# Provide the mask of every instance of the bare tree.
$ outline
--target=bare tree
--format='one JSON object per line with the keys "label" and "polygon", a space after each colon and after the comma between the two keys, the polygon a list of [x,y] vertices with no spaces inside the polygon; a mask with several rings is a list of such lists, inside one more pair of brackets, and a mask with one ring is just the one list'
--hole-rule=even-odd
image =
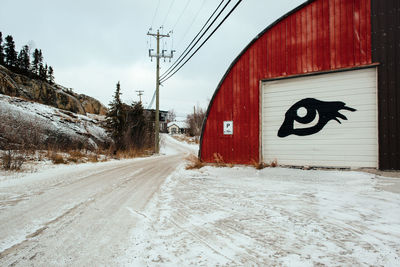
{"label": "bare tree", "polygon": [[174,110],[175,109],[172,109],[168,111],[168,116],[167,118],[168,122],[171,122],[176,120],[176,114]]}
{"label": "bare tree", "polygon": [[194,110],[192,114],[188,114],[186,120],[186,122],[189,128],[189,135],[194,136],[199,136],[201,135],[202,125],[206,115],[206,110],[202,109],[201,107],[197,106],[198,107],[194,107]]}

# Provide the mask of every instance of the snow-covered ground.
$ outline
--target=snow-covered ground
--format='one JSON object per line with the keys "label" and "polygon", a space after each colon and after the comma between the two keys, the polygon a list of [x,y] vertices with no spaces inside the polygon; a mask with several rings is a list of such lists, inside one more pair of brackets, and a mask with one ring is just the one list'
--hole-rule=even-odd
{"label": "snow-covered ground", "polygon": [[197,146],[182,143],[164,134],[161,155],[148,158],[76,165],[47,166],[36,173],[0,176],[0,266],[14,265],[19,266],[33,265],[48,266],[129,266],[400,266],[400,179],[380,177],[372,174],[346,171],[323,171],[276,168],[257,170],[251,167],[218,168],[209,166],[198,170],[185,170],[185,153],[197,153]]}
{"label": "snow-covered ground", "polygon": [[136,228],[131,229],[131,240],[129,248],[124,256],[120,258],[119,264],[141,266],[149,265],[170,266],[359,266],[400,266],[400,195],[383,189],[399,192],[400,178],[384,178],[365,173],[341,171],[308,171],[292,169],[272,168],[259,171],[249,167],[222,168],[208,167],[189,172],[182,167],[169,177],[163,186],[161,191],[148,206]]}

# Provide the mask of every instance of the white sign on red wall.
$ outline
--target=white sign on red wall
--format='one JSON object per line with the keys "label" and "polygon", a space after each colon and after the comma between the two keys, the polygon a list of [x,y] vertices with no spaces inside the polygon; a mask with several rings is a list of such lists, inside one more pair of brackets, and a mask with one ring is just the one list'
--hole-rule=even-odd
{"label": "white sign on red wall", "polygon": [[224,128],[223,126],[224,135],[233,135],[233,121],[224,121],[223,124]]}

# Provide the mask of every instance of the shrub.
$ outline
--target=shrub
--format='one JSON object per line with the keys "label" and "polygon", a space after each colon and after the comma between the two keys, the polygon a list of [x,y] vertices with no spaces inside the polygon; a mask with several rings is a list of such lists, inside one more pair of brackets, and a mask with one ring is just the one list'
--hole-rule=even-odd
{"label": "shrub", "polygon": [[2,168],[6,170],[13,170],[17,171],[20,170],[23,164],[26,160],[24,156],[21,155],[14,152],[15,151],[8,150],[7,152],[3,152],[1,157],[2,163]]}
{"label": "shrub", "polygon": [[50,156],[50,158],[54,164],[64,164],[68,163],[64,160],[64,157],[60,154],[56,153],[52,153]]}
{"label": "shrub", "polygon": [[77,163],[80,162],[84,162],[85,156],[80,150],[73,150],[69,152],[69,154],[68,161],[71,162]]}

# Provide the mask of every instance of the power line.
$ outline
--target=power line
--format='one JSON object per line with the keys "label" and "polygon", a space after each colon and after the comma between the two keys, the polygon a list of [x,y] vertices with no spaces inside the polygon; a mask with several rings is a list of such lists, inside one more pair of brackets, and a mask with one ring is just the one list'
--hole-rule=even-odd
{"label": "power line", "polygon": [[177,47],[179,47],[187,35],[189,31],[193,25],[200,13],[200,12],[204,6],[206,1],[207,0],[203,0],[203,1],[198,10],[196,13],[196,14],[193,18],[191,23],[189,25],[189,27],[188,27],[180,41],[178,43]]}
{"label": "power line", "polygon": [[179,68],[170,75],[168,77],[164,78],[159,82],[162,83],[163,83],[169,79],[175,74],[191,59],[202,47],[212,36],[219,28],[232,13],[242,1],[243,0],[239,0],[236,4],[232,9],[225,17],[221,22],[213,31],[207,38],[200,46]]}
{"label": "power line", "polygon": [[154,14],[153,17],[151,24],[151,27],[150,28],[152,29],[156,15],[157,15],[160,3],[161,0],[158,0],[158,3]]}
{"label": "power line", "polygon": [[[161,75],[161,79],[163,79],[177,68],[177,67],[188,55],[195,47],[200,41],[203,37],[216,21],[230,3],[232,1],[230,0],[228,1],[222,9],[213,20],[211,23],[203,33],[202,32],[209,22],[213,17],[220,7],[224,1],[224,0],[221,1],[221,2],[206,22],[202,28],[197,35],[196,35],[188,46],[185,50],[172,65],[168,68],[166,72],[165,72]],[[197,38],[201,33],[201,35],[197,40]]]}
{"label": "power line", "polygon": [[[185,50],[171,66],[161,75],[161,79],[163,78],[170,73],[176,68],[176,65],[180,63],[183,59],[182,60],[180,59],[184,56],[186,57],[186,55],[184,55],[188,50],[207,25],[212,18],[218,10],[222,4],[225,0],[222,0],[220,3],[209,18],[208,19],[201,29],[197,34],[192,40]],[[205,32],[209,31],[208,30],[215,21],[215,19],[213,22]],[[221,11],[220,13],[217,17],[221,14]],[[225,5],[224,9],[226,7]],[[204,32],[203,36],[205,34]],[[190,52],[189,50],[188,54]],[[200,38],[199,41],[201,38],[200,36]]]}
{"label": "power line", "polygon": [[186,4],[180,15],[174,25],[172,29],[172,31],[174,31],[177,25],[182,17],[191,1],[192,0],[189,0]]}
{"label": "power line", "polygon": [[151,108],[153,105],[156,95],[156,90],[155,90],[152,98],[147,108],[147,109],[151,109]]}
{"label": "power line", "polygon": [[163,21],[162,25],[164,25],[165,27],[165,23],[170,13],[172,7],[175,1],[176,0],[173,0],[170,5],[166,15]]}

